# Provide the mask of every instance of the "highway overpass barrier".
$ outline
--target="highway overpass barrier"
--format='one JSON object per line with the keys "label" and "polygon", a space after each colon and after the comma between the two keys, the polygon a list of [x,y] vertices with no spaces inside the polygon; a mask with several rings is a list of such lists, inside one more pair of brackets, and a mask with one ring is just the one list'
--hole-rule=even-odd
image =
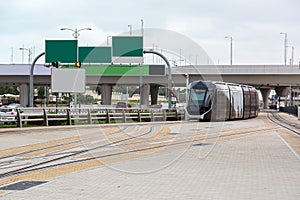
{"label": "highway overpass barrier", "polygon": [[147,109],[131,108],[75,108],[47,107],[42,108],[23,108],[17,109],[17,113],[15,119],[7,121],[0,120],[0,122],[11,123],[16,123],[18,127],[22,128],[24,124],[39,126],[64,125],[96,124],[113,123],[148,122],[161,121],[166,121],[183,120],[185,117],[185,109],[159,109],[151,108]]}
{"label": "highway overpass barrier", "polygon": [[299,113],[298,108],[299,110],[298,106],[288,106],[286,107],[279,107],[279,111],[282,112],[290,114],[295,116],[295,117],[299,116],[298,111]]}

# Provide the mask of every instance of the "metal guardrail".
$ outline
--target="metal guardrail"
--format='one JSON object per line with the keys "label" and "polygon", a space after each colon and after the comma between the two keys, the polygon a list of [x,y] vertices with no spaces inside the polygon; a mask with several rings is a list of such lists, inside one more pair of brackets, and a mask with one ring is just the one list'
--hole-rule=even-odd
{"label": "metal guardrail", "polygon": [[298,106],[292,106],[288,107],[279,107],[279,111],[282,112],[294,115],[294,116],[298,117]]}
{"label": "metal guardrail", "polygon": [[300,66],[298,65],[294,65],[290,66],[290,65],[285,66],[283,65],[188,65],[186,66],[179,66],[172,68],[172,74],[181,74],[186,73],[191,75],[194,74],[223,74],[221,75],[230,74],[238,74],[236,75],[245,74],[296,74],[300,74]]}
{"label": "metal guardrail", "polygon": [[39,122],[44,126],[50,126],[52,121],[64,121],[66,125],[81,124],[92,124],[109,123],[120,122],[125,123],[130,122],[157,121],[180,120],[185,119],[185,111],[176,109],[155,109],[151,108],[147,109],[131,108],[89,108],[64,108],[49,107],[45,108],[23,108],[17,109],[17,114],[15,120],[6,120],[1,122],[11,122],[16,123],[18,127],[22,128],[23,124],[30,122]]}

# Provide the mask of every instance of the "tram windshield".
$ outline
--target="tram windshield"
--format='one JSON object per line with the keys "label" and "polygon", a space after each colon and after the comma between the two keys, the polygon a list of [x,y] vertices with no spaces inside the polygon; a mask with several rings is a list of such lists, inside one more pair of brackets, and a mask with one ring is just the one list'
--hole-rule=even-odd
{"label": "tram windshield", "polygon": [[205,89],[191,89],[191,95],[190,97],[191,101],[197,102],[200,105],[202,105],[203,102],[205,97],[206,91]]}

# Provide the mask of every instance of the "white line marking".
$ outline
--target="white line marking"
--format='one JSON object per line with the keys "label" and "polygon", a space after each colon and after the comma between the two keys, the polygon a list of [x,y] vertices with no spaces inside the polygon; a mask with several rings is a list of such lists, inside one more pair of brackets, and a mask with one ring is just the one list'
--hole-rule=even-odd
{"label": "white line marking", "polygon": [[293,153],[297,158],[300,162],[300,157],[298,153],[292,148],[288,142],[285,142],[287,141],[283,139],[285,138],[281,137],[277,132],[278,137],[282,140]]}

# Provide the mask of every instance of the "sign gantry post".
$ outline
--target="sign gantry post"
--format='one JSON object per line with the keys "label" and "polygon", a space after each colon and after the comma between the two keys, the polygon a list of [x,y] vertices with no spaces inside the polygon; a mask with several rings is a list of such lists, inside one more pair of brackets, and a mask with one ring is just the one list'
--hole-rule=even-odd
{"label": "sign gantry post", "polygon": [[33,107],[33,97],[34,99],[33,90],[34,83],[33,77],[34,79],[33,75],[34,76],[33,72],[34,72],[35,63],[36,63],[38,59],[44,55],[45,55],[45,52],[41,53],[34,59],[34,60],[31,66],[30,75],[30,79],[29,94],[29,107]]}
{"label": "sign gantry post", "polygon": [[143,53],[150,53],[155,54],[161,57],[166,63],[168,67],[168,108],[171,108],[171,104],[172,98],[171,94],[172,84],[172,80],[171,67],[169,62],[167,58],[162,54],[153,50],[144,50]]}

